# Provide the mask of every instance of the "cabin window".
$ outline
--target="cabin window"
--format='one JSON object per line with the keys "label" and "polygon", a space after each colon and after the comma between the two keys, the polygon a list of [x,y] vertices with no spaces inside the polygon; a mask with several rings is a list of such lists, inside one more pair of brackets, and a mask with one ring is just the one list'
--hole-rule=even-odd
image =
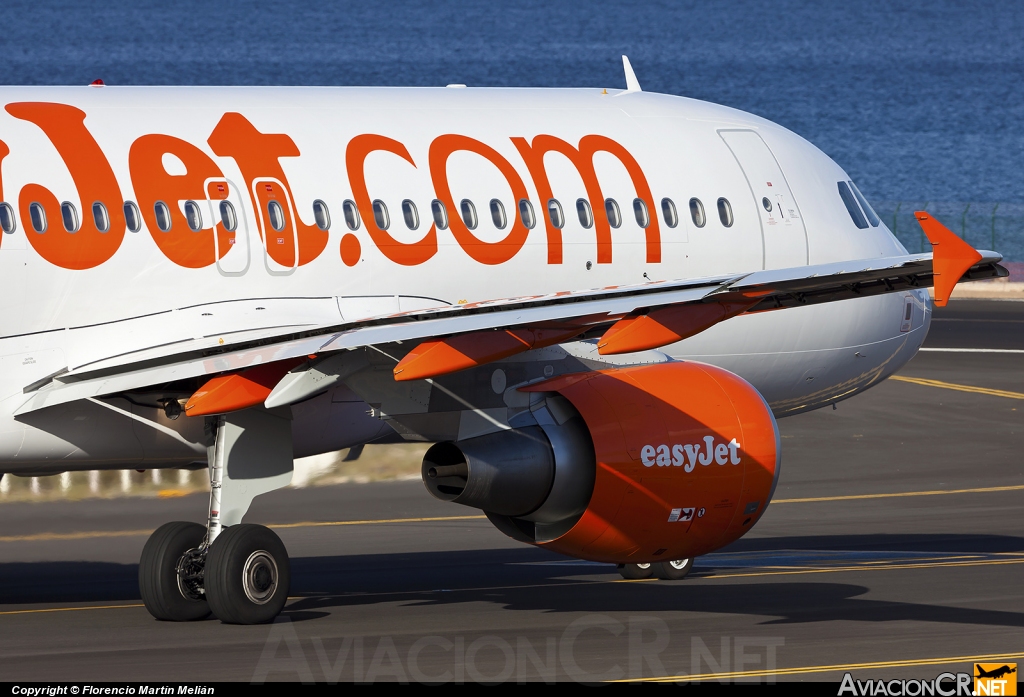
{"label": "cabin window", "polygon": [[663,198],[661,202],[661,206],[665,223],[669,228],[673,228],[677,227],[679,220],[677,209],[673,201],[669,198]]}
{"label": "cabin window", "polygon": [[284,230],[285,226],[285,217],[284,210],[279,202],[275,200],[268,201],[267,207],[270,225],[275,231],[280,232]]}
{"label": "cabin window", "polygon": [[592,227],[594,222],[591,206],[586,199],[581,198],[576,201],[576,208],[580,225],[584,228],[588,229]]}
{"label": "cabin window", "polygon": [[732,208],[730,202],[725,198],[723,197],[718,199],[717,204],[720,221],[725,228],[728,228],[732,226],[734,221]]}
{"label": "cabin window", "polygon": [[437,228],[443,230],[447,229],[449,224],[447,212],[444,204],[440,201],[436,199],[432,201],[431,206],[432,217]]}
{"label": "cabin window", "polygon": [[361,220],[358,208],[352,200],[345,200],[343,204],[343,213],[346,225],[350,230],[355,231],[360,227]]}
{"label": "cabin window", "polygon": [[154,205],[154,211],[156,218],[157,225],[160,231],[165,232],[169,232],[172,225],[170,210],[166,203],[162,201],[157,201]]}
{"label": "cabin window", "polygon": [[47,220],[45,210],[41,204],[37,202],[32,202],[29,207],[32,226],[35,231],[40,234],[45,233],[47,229]]}
{"label": "cabin window", "polygon": [[633,209],[635,218],[638,225],[642,228],[646,228],[650,225],[650,220],[647,205],[641,198],[635,198],[633,202]]}
{"label": "cabin window", "polygon": [[612,228],[620,228],[622,221],[621,213],[617,202],[613,199],[609,198],[605,200],[605,208],[606,214],[609,224]]}
{"label": "cabin window", "polygon": [[705,211],[701,201],[696,198],[690,198],[689,205],[692,221],[697,228],[703,228],[706,223]]}
{"label": "cabin window", "polygon": [[504,229],[507,223],[507,221],[504,207],[499,199],[491,199],[489,206],[491,215],[494,226],[498,229]]}
{"label": "cabin window", "polygon": [[415,204],[412,200],[406,199],[402,201],[402,209],[404,221],[408,229],[415,230],[419,227],[419,222],[418,210]]}
{"label": "cabin window", "polygon": [[191,231],[196,232],[201,231],[203,227],[201,213],[199,206],[195,201],[190,200],[185,202],[185,211],[186,221]]}
{"label": "cabin window", "polygon": [[527,229],[532,229],[535,227],[536,223],[535,213],[531,202],[526,199],[521,199],[518,204],[519,211],[521,220]]}
{"label": "cabin window", "polygon": [[77,210],[72,203],[66,201],[61,204],[61,212],[63,224],[67,232],[74,233],[78,231],[80,226]]}
{"label": "cabin window", "polygon": [[102,202],[95,202],[92,206],[92,212],[96,229],[101,233],[105,233],[109,231],[110,227],[110,220],[108,212],[105,206]]}
{"label": "cabin window", "polygon": [[592,209],[588,200],[583,198],[579,198],[576,203],[576,208],[580,225],[585,228],[588,229],[592,227],[594,223]]}
{"label": "cabin window", "polygon": [[127,226],[131,232],[136,233],[141,230],[141,216],[135,203],[131,201],[126,201],[123,206],[123,210]]}
{"label": "cabin window", "polygon": [[388,230],[390,223],[390,219],[386,205],[382,200],[378,199],[372,202],[372,207],[374,215],[374,220],[377,227],[382,230]]}
{"label": "cabin window", "polygon": [[868,223],[855,197],[846,181],[840,181],[837,183],[839,193],[853,221],[858,228],[863,229],[868,228]]}
{"label": "cabin window", "polygon": [[315,223],[320,230],[325,231],[329,230],[331,221],[328,207],[324,201],[318,199],[313,202],[313,208]]}
{"label": "cabin window", "polygon": [[547,205],[548,215],[552,226],[559,229],[563,228],[565,221],[562,208],[559,202],[555,199],[550,199]]}
{"label": "cabin window", "polygon": [[16,220],[12,206],[7,203],[0,203],[0,228],[7,234],[12,234],[16,229]]}
{"label": "cabin window", "polygon": [[867,217],[869,222],[872,227],[877,227],[880,222],[879,218],[858,188],[852,181],[847,182]]}
{"label": "cabin window", "polygon": [[463,199],[460,204],[460,208],[462,219],[468,229],[472,230],[476,228],[478,224],[477,213],[474,205],[470,199]]}
{"label": "cabin window", "polygon": [[219,206],[219,210],[222,224],[225,230],[229,232],[234,232],[237,228],[237,218],[235,210],[231,202],[225,200],[220,202]]}

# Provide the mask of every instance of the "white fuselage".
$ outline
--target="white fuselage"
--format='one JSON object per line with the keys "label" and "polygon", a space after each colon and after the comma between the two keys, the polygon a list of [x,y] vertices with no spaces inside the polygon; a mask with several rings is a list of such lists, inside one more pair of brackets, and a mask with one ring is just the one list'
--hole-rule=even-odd
{"label": "white fuselage", "polygon": [[[668,279],[680,279],[904,254],[885,224],[858,229],[836,190],[846,172],[814,146],[778,125],[726,107],[664,95],[583,89],[337,88],[106,88],[2,88],[0,140],[6,146],[0,195],[16,215],[17,227],[0,238],[0,473],[100,468],[177,466],[205,458],[202,419],[170,420],[125,398],[76,402],[14,419],[28,386],[58,371],[148,348],[259,329],[335,323],[447,304]],[[930,308],[925,290],[733,318],[664,351],[720,365],[750,380],[780,417],[850,397],[890,375],[914,355],[929,328]],[[363,416],[367,406],[343,387],[293,409],[296,455],[314,454],[382,437],[388,427]],[[212,228],[226,199],[239,220],[236,231]],[[122,205],[134,201],[143,219],[137,232],[126,227]],[[80,229],[67,232],[58,205],[72,204]],[[433,225],[432,200],[444,201],[449,227]],[[638,196],[651,202],[646,230],[633,213]],[[313,207],[319,200],[330,214],[329,230],[317,228]],[[609,227],[603,198],[616,201],[622,224]],[[527,230],[519,213],[521,198],[529,201],[537,224]],[[360,212],[358,227],[345,224],[345,201],[354,201]],[[92,211],[100,202],[110,219],[108,232],[98,229]],[[474,203],[477,225],[462,223],[462,201]],[[548,198],[561,206],[562,228],[551,222]],[[191,200],[202,218],[197,233],[188,228]],[[161,231],[160,202],[171,210],[171,230]],[[679,221],[672,227],[662,199],[671,199]],[[33,221],[33,203],[43,204],[46,226]],[[376,225],[380,201],[387,209],[388,225]],[[415,205],[416,229],[407,226],[408,201]],[[492,201],[499,201],[506,223],[492,216]],[[281,219],[268,208],[271,199],[280,203]],[[572,160],[565,152],[594,149]],[[581,219],[577,201],[590,203]]]}

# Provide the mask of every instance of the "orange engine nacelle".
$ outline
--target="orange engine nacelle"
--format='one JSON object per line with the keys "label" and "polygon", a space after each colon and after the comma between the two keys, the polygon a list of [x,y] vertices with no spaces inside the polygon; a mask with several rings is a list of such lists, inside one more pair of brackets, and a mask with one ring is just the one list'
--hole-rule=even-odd
{"label": "orange engine nacelle", "polygon": [[583,511],[559,522],[531,522],[531,516],[488,515],[505,534],[575,557],[614,563],[648,562],[697,557],[729,544],[751,529],[772,499],[780,468],[780,442],[776,421],[764,399],[749,383],[724,369],[693,362],[673,362],[562,376],[528,387],[523,391],[557,393],[569,401],[579,413],[593,443],[594,467],[592,494]]}

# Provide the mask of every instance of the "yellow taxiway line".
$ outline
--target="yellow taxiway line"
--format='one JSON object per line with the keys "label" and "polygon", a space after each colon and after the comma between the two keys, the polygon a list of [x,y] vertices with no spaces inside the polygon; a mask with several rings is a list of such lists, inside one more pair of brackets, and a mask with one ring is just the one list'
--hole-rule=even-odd
{"label": "yellow taxiway line", "polygon": [[809,666],[785,668],[683,675],[637,679],[623,679],[612,682],[674,682],[721,681],[760,677],[768,677],[835,672],[848,672],[856,670],[874,670],[904,667],[927,666],[957,663],[974,663],[997,662],[1024,658],[1024,651],[1005,654],[992,654],[935,658],[911,659],[888,661]]}
{"label": "yellow taxiway line", "polygon": [[465,521],[486,519],[486,515],[470,515],[468,516],[453,516],[410,518],[382,519],[346,521],[324,521],[302,522],[282,524],[271,524],[267,526],[273,529],[305,528],[312,527],[326,527],[356,525],[429,522]]}
{"label": "yellow taxiway line", "polygon": [[932,490],[904,492],[836,496],[786,499],[773,499],[770,505],[794,503],[803,503],[870,499],[944,495],[975,493],[987,493],[1009,491],[1024,490],[1024,485],[1010,485],[1006,486],[959,489],[949,490]]}
{"label": "yellow taxiway line", "polygon": [[[274,529],[305,528],[380,524],[481,520],[487,517],[483,515],[473,515],[471,516],[451,516],[341,521],[313,521],[279,524],[270,524],[266,527]],[[0,536],[0,543],[7,542],[69,540],[100,538],[127,537],[148,535],[152,533],[153,529],[137,529],[133,530],[88,531],[69,533],[39,533],[24,535]]]}
{"label": "yellow taxiway line", "polygon": [[135,604],[113,605],[90,606],[47,608],[43,608],[20,610],[4,611],[0,611],[0,615],[39,614],[44,613],[67,612],[75,611],[98,610],[135,608],[144,607],[142,603]]}
{"label": "yellow taxiway line", "polygon": [[713,579],[814,574],[865,571],[900,570],[923,568],[962,567],[1001,565],[1024,564],[1024,558],[1002,560],[998,559],[989,559],[974,561],[955,561],[924,563],[913,563],[913,560],[903,560],[904,563],[866,562],[862,564],[831,567],[791,568],[780,568],[764,571],[712,574],[698,577]]}
{"label": "yellow taxiway line", "polygon": [[1024,393],[965,385],[945,382],[937,380],[910,377],[898,375],[893,375],[888,379],[897,381],[958,391],[974,393],[1007,398],[1024,400]]}

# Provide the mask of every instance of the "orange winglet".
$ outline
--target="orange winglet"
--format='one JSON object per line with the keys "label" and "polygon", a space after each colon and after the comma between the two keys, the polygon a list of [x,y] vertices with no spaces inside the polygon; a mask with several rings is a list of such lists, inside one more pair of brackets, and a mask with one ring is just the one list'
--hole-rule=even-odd
{"label": "orange winglet", "polygon": [[577,326],[550,328],[528,328],[508,330],[491,330],[467,333],[438,340],[428,340],[421,343],[401,360],[394,369],[395,381],[404,381],[431,378],[484,364],[532,349],[545,347],[565,341],[581,333],[584,329]]}
{"label": "orange winglet", "polygon": [[954,233],[924,211],[916,211],[915,216],[933,247],[933,264],[935,299],[935,304],[940,307],[945,307],[955,286],[966,272],[975,264],[982,260],[982,255]]}
{"label": "orange winglet", "polygon": [[757,301],[736,303],[713,303],[671,306],[653,310],[649,314],[626,317],[610,327],[598,341],[598,350],[601,355],[621,354],[661,347],[695,335],[724,320],[740,314],[758,302]]}
{"label": "orange winglet", "polygon": [[273,388],[290,369],[302,362],[303,359],[290,359],[261,365],[235,373],[216,377],[208,381],[190,397],[184,408],[187,416],[197,416],[229,413],[261,404],[266,400]]}

